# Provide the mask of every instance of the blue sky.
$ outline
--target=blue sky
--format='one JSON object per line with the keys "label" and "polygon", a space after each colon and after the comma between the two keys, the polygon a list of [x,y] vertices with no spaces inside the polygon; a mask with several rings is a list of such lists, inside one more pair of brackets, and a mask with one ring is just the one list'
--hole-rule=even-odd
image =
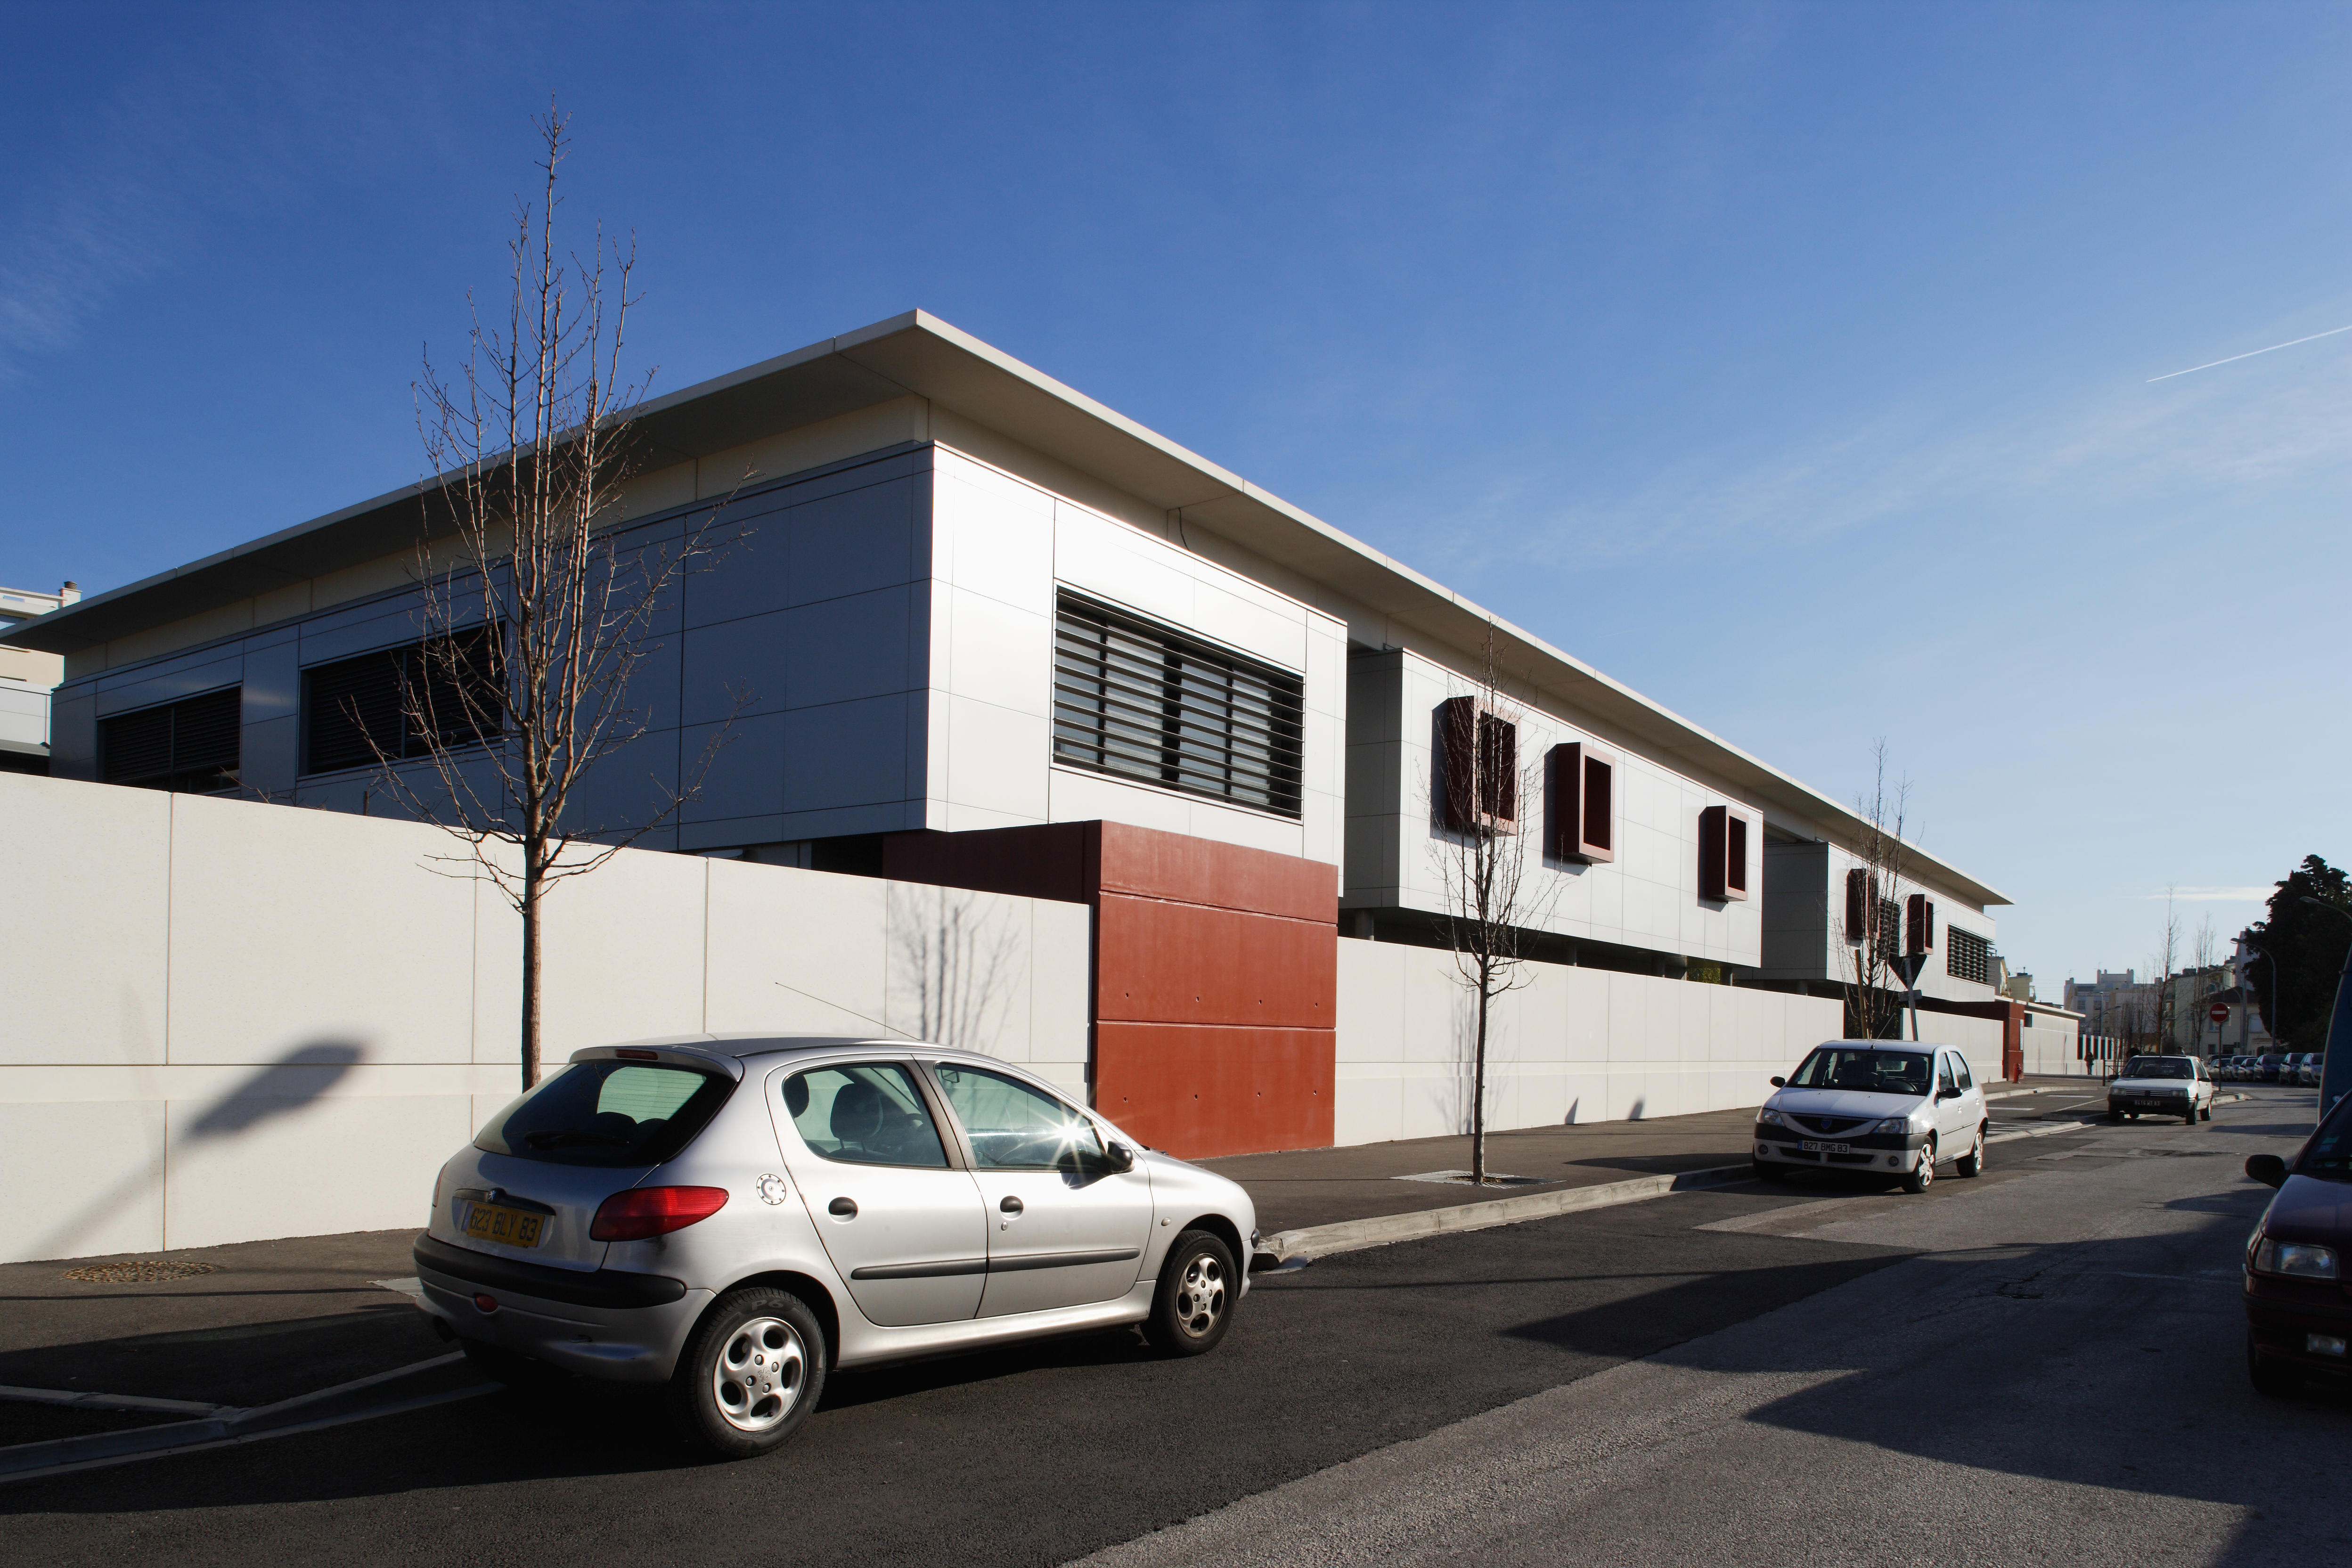
{"label": "blue sky", "polygon": [[0,184],[0,582],[104,589],[413,480],[421,464],[408,396],[421,343],[458,346],[467,289],[499,292],[509,197],[530,183],[531,117],[554,91],[576,117],[567,216],[635,230],[646,291],[635,349],[667,390],[919,305],[1423,569],[1841,800],[1865,786],[1875,738],[1910,779],[1917,838],[2010,895],[2000,943],[2053,996],[2067,973],[2148,964],[2169,884],[2225,934],[2259,911],[2242,897],[2313,852],[2351,860],[2342,698],[2352,488],[2352,332],[2150,384],[2148,378],[2352,322],[2352,10],[2339,5],[1570,5],[11,7]]}

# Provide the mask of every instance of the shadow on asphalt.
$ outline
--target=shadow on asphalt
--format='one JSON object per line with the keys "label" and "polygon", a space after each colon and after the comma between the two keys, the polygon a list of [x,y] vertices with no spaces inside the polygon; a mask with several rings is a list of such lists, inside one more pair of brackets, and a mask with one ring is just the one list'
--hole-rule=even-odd
{"label": "shadow on asphalt", "polygon": [[[1845,1371],[1845,1374],[1757,1410],[1749,1420],[1837,1441],[1971,1468],[1990,1477],[2011,1473],[2096,1489],[2242,1506],[2254,1518],[2279,1503],[2282,1482],[2314,1471],[2314,1456],[2341,1452],[2352,1436],[2352,1385],[2342,1379],[2311,1379],[2297,1397],[2273,1399],[2253,1393],[2244,1366],[2244,1319],[2236,1266],[2243,1241],[2272,1194],[2251,1184],[2240,1190],[2159,1205],[2200,1220],[2180,1233],[2106,1241],[1926,1255],[1919,1266],[1956,1271],[1949,1286],[1979,1310],[1937,1309],[1949,1337],[1925,1341],[1900,1322],[1855,1322],[1829,1366],[1793,1345],[1788,1355],[1740,1359],[1743,1337],[1663,1352],[1658,1360],[1718,1373]],[[1921,1419],[1920,1390],[1948,1385],[1956,1350],[1971,1372],[1968,1420]],[[2274,1539],[2256,1551],[2244,1538],[2223,1563],[2277,1561]],[[1555,1329],[1569,1339],[1596,1331],[1570,1318]],[[2316,1542],[2313,1562],[2352,1556]],[[1922,1297],[1945,1302],[1944,1289],[1930,1286]],[[2311,1501],[2296,1479],[2298,1503]]]}

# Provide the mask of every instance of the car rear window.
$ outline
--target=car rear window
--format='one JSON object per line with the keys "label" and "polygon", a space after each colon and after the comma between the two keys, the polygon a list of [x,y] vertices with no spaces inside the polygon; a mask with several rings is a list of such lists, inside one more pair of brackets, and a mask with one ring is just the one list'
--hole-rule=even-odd
{"label": "car rear window", "polygon": [[2144,1079],[2189,1079],[2195,1076],[2190,1059],[2185,1058],[2143,1057],[2131,1063],[2131,1076]]}
{"label": "car rear window", "polygon": [[1922,1052],[1895,1051],[1823,1047],[1811,1051],[1789,1081],[1790,1087],[1843,1089],[1923,1097],[1928,1093],[1931,1057]]}
{"label": "car rear window", "polygon": [[564,1164],[613,1167],[658,1164],[677,1155],[709,1121],[734,1087],[723,1075],[675,1066],[594,1060],[571,1064],[505,1108],[484,1127],[474,1146],[485,1152]]}

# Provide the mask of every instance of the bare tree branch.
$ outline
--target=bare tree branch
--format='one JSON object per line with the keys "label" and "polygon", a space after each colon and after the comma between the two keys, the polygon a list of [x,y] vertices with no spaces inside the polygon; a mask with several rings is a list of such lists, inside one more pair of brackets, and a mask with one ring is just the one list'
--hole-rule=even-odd
{"label": "bare tree branch", "polygon": [[674,788],[655,780],[646,807],[614,820],[582,820],[574,806],[589,773],[647,732],[647,720],[629,694],[685,576],[712,564],[711,528],[734,492],[699,508],[676,540],[658,545],[616,540],[624,486],[635,470],[633,419],[651,380],[625,381],[621,371],[636,256],[597,230],[589,254],[559,253],[554,232],[568,121],[554,107],[536,123],[543,143],[539,199],[516,202],[507,318],[487,324],[470,293],[467,353],[454,380],[426,363],[414,391],[429,478],[420,486],[425,528],[416,553],[421,641],[400,666],[400,735],[377,735],[352,715],[374,753],[382,783],[410,812],[466,843],[473,873],[487,878],[523,917],[521,1084],[535,1084],[540,1064],[542,900],[555,883],[591,872],[667,822],[698,793],[749,693],[745,691]]}

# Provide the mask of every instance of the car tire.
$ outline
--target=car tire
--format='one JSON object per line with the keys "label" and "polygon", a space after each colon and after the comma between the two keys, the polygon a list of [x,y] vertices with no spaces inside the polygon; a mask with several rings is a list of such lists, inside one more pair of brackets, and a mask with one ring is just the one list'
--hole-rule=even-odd
{"label": "car tire", "polygon": [[710,1310],[690,1340],[670,1383],[668,1400],[672,1421],[681,1436],[709,1452],[729,1458],[751,1458],[779,1447],[803,1424],[820,1398],[824,1379],[825,1341],[817,1317],[799,1297],[770,1287],[730,1291]]}
{"label": "car tire", "polygon": [[1986,1147],[1984,1127],[1980,1125],[1976,1133],[1974,1145],[1969,1152],[1955,1162],[1956,1174],[1965,1178],[1975,1178],[1984,1170]]}
{"label": "car tire", "polygon": [[2126,1118],[2128,1121],[2136,1123],[2139,1118],[2137,1112],[2127,1112]]}
{"label": "car tire", "polygon": [[2118,1110],[2110,1109],[2106,1113],[2105,1119],[2112,1123],[2119,1123],[2124,1120],[2123,1113]]}
{"label": "car tire", "polygon": [[1238,1279],[1228,1245],[1212,1231],[1190,1229],[1179,1234],[1163,1261],[1150,1312],[1143,1326],[1148,1340],[1164,1353],[1181,1356],[1200,1355],[1214,1348],[1228,1330],[1238,1298]]}
{"label": "car tire", "polygon": [[2210,1104],[2200,1109],[2200,1119],[2207,1123],[2212,1120],[2212,1111]]}
{"label": "car tire", "polygon": [[2247,1338],[2246,1354],[2250,1380],[2258,1394],[2273,1398],[2289,1397],[2299,1392],[2301,1379],[2290,1369],[2267,1362],[2260,1353],[2251,1331]]}
{"label": "car tire", "polygon": [[564,1381],[566,1375],[560,1368],[510,1350],[468,1338],[459,1338],[458,1344],[469,1366],[478,1373],[509,1387],[520,1390],[541,1389]]}
{"label": "car tire", "polygon": [[1904,1176],[1903,1184],[1906,1191],[1914,1194],[1923,1194],[1929,1190],[1935,1178],[1936,1146],[1932,1139],[1922,1150],[1920,1158],[1915,1169]]}

